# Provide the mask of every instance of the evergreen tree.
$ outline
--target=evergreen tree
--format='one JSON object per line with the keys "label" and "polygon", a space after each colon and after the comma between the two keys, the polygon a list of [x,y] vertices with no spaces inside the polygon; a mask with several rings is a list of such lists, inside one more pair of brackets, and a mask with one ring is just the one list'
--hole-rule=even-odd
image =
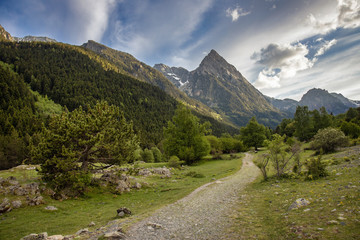
{"label": "evergreen tree", "polygon": [[151,150],[153,154],[154,160],[156,162],[162,162],[163,159],[161,151],[156,147],[152,147]]}
{"label": "evergreen tree", "polygon": [[172,121],[169,121],[167,128],[164,128],[164,134],[165,138],[164,143],[164,150],[168,156],[178,156],[182,160],[184,160],[188,165],[200,160],[204,156],[208,154],[210,150],[210,145],[206,139],[205,135],[208,131],[209,123],[200,124],[198,118],[191,114],[190,110],[181,105],[176,111]]}
{"label": "evergreen tree", "polygon": [[78,193],[83,192],[87,184],[89,184],[89,171],[95,167],[95,163],[100,162],[110,164],[118,164],[133,161],[134,152],[138,147],[138,140],[132,129],[132,124],[126,122],[124,117],[117,107],[108,105],[107,102],[99,102],[92,108],[88,107],[88,111],[84,111],[81,107],[71,112],[65,111],[60,115],[55,115],[50,118],[48,128],[44,127],[40,135],[40,143],[36,146],[32,145],[31,155],[34,162],[42,164],[40,174],[45,181],[50,183],[54,190],[59,191],[69,188]]}
{"label": "evergreen tree", "polygon": [[241,139],[243,140],[244,144],[248,146],[249,147],[254,147],[256,151],[263,143],[266,138],[266,134],[267,130],[265,126],[261,124],[258,123],[255,117],[252,117],[252,118],[244,128],[243,126],[240,130]]}
{"label": "evergreen tree", "polygon": [[295,136],[301,141],[306,141],[310,139],[313,135],[312,130],[312,124],[309,111],[307,106],[297,106],[294,118],[295,122]]}

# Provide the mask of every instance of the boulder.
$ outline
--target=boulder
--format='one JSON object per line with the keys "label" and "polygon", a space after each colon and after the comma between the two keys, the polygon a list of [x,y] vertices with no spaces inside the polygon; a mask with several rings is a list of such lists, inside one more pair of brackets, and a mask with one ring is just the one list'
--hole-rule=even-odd
{"label": "boulder", "polygon": [[126,191],[130,191],[129,184],[130,183],[128,183],[123,180],[119,180],[115,190],[117,192],[115,193],[120,193],[120,194]]}
{"label": "boulder", "polygon": [[289,210],[297,209],[308,205],[310,204],[310,202],[304,198],[300,198],[296,200],[290,205]]}
{"label": "boulder", "polygon": [[46,240],[48,239],[48,235],[47,232],[43,232],[45,233],[35,234],[33,233],[26,236],[20,239],[23,240]]}
{"label": "boulder", "polygon": [[85,229],[81,229],[75,233],[77,234],[75,235],[80,235],[85,234],[89,232],[88,228],[83,228]]}
{"label": "boulder", "polygon": [[139,169],[138,175],[141,176],[148,176],[152,175],[151,171],[148,169],[141,169],[140,171]]}
{"label": "boulder", "polygon": [[107,233],[103,236],[106,239],[113,240],[126,239],[126,235],[121,231],[117,230],[119,231],[115,231]]}
{"label": "boulder", "polygon": [[12,193],[15,195],[20,196],[24,196],[28,194],[28,193],[23,187],[19,186],[15,186],[12,188],[10,188]]}
{"label": "boulder", "polygon": [[40,193],[39,184],[37,183],[32,183],[24,185],[24,187],[23,187],[27,192],[27,193],[31,195],[35,195]]}
{"label": "boulder", "polygon": [[162,168],[154,168],[153,171],[154,174],[163,175],[170,178],[171,176],[171,172],[168,168],[164,167]]}
{"label": "boulder", "polygon": [[36,206],[44,203],[43,197],[41,196],[36,196],[32,198],[31,199],[28,195],[27,198],[27,204],[30,206]]}
{"label": "boulder", "polygon": [[125,207],[120,207],[122,208],[117,209],[117,216],[122,217],[124,217],[126,215],[131,215],[132,213],[130,209],[129,211],[129,209]]}
{"label": "boulder", "polygon": [[54,211],[58,210],[56,207],[52,206],[48,206],[44,208],[45,210]]}
{"label": "boulder", "polygon": [[0,186],[5,186],[7,181],[3,178],[1,176],[0,178]]}
{"label": "boulder", "polygon": [[6,179],[6,180],[9,185],[19,185],[19,183],[16,179],[16,177],[12,176],[11,176]]}
{"label": "boulder", "polygon": [[92,227],[96,225],[95,222],[91,221],[93,222],[89,222],[91,223],[87,226],[89,227]]}
{"label": "boulder", "polygon": [[10,201],[8,200],[10,199],[4,198],[0,205],[0,213],[4,213],[9,212],[12,210]]}
{"label": "boulder", "polygon": [[141,189],[142,185],[140,183],[136,182],[132,187],[137,189]]}
{"label": "boulder", "polygon": [[116,185],[120,179],[118,176],[112,173],[107,173],[103,174],[100,178],[100,181],[104,182],[106,185],[109,184]]}
{"label": "boulder", "polygon": [[65,237],[62,235],[53,235],[51,236],[50,236],[46,239],[49,240],[64,240]]}
{"label": "boulder", "polygon": [[22,206],[22,202],[19,200],[15,200],[14,202],[13,200],[11,204],[14,209],[16,208],[20,208]]}

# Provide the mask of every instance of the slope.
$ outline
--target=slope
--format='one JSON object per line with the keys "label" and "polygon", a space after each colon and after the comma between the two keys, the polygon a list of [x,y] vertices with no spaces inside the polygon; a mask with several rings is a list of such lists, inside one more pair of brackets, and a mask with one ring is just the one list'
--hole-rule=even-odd
{"label": "slope", "polygon": [[162,129],[171,118],[178,104],[176,100],[166,94],[159,88],[146,83],[141,82],[126,75],[120,74],[113,71],[105,71],[100,63],[92,60],[86,55],[82,54],[71,46],[58,43],[43,43],[37,42],[29,43],[23,42],[19,43],[5,42],[0,42],[0,60],[13,65],[16,72],[30,85],[32,89],[50,98],[55,102],[72,110],[80,106],[93,105],[98,100],[105,100],[112,104],[119,106],[124,113],[127,120],[132,120],[134,123],[134,127],[139,135],[144,146],[160,143],[162,137]]}
{"label": "slope", "polygon": [[121,74],[129,75],[143,82],[146,82],[158,87],[165,91],[168,94],[191,108],[196,111],[204,115],[210,116],[220,121],[222,121],[219,115],[203,104],[202,103],[190,98],[185,94],[178,89],[165,77],[160,72],[153,68],[138,60],[130,54],[112,49],[106,46],[91,40],[87,41],[89,42],[83,44],[82,47],[98,54],[106,59],[111,63],[116,66],[118,72],[123,73]]}
{"label": "slope", "polygon": [[[182,74],[188,79],[180,79],[179,81],[184,84],[180,87],[189,96],[200,101],[214,110],[225,118],[238,126],[243,126],[248,122],[251,117],[256,116],[258,121],[268,126],[274,127],[280,122],[282,117],[281,113],[265,100],[265,97],[254,87],[237,71],[235,67],[230,64],[214,50],[212,50],[202,61],[198,68],[188,74]],[[171,68],[171,72],[162,72],[168,78],[175,76],[179,78],[175,73],[178,70],[175,68]],[[159,70],[168,69],[161,65],[155,65]]]}

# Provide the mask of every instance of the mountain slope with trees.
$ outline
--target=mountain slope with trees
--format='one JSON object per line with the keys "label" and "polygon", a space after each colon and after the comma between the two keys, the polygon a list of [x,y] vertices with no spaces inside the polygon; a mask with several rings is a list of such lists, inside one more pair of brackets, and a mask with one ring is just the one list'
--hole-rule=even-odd
{"label": "mountain slope with trees", "polygon": [[126,119],[134,122],[134,128],[139,134],[143,145],[156,144],[162,140],[162,128],[165,124],[172,116],[178,104],[176,100],[166,94],[160,89],[149,84],[138,81],[128,76],[111,71],[105,71],[101,65],[87,56],[67,45],[56,43],[18,43],[4,42],[0,44],[0,60],[13,65],[15,70],[33,90],[37,91],[41,94],[47,96],[60,105],[65,106],[71,111],[80,106],[86,107],[87,104],[94,105],[97,100],[105,100],[109,103],[120,107],[121,111],[123,111]]}
{"label": "mountain slope with trees", "polygon": [[201,113],[203,115],[211,116],[219,121],[223,121],[220,116],[213,111],[208,107],[200,102],[190,98],[185,94],[178,89],[165,77],[160,72],[144,63],[138,60],[130,54],[113,49],[101,44],[91,40],[87,41],[89,42],[83,44],[82,47],[95,53],[101,56],[107,60],[115,66],[117,71],[123,74],[128,75],[139,80],[143,82],[149,83],[153,85],[158,87],[163,90],[168,94],[191,108],[197,112]]}
{"label": "mountain slope with trees", "polygon": [[[235,67],[230,64],[214,50],[210,50],[212,51],[203,59],[198,68],[188,74],[184,73],[184,69],[170,68],[162,64],[154,65],[158,70],[163,72],[165,76],[174,81],[174,77],[182,83],[180,88],[191,97],[200,101],[211,108],[237,126],[245,126],[248,121],[255,115],[259,122],[268,126],[274,127],[279,124],[283,116],[280,112],[265,100],[265,96],[262,94],[243,77],[241,73],[237,71]],[[174,73],[180,71],[180,69],[182,74],[187,79],[182,79]]]}

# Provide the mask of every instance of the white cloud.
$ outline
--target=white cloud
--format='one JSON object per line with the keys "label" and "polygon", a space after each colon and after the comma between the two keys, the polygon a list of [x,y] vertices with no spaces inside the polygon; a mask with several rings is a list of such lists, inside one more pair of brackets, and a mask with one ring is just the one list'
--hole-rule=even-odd
{"label": "white cloud", "polygon": [[255,87],[260,88],[258,89],[269,88],[279,88],[281,87],[280,83],[280,79],[275,73],[275,72],[270,70],[270,71],[265,69],[259,73],[257,81],[254,83]]}
{"label": "white cloud", "polygon": [[[336,41],[338,40],[334,39],[330,41],[325,41],[324,45],[321,47],[320,48],[314,56],[316,57],[319,56],[323,55],[325,52],[326,51],[336,44],[338,42]],[[318,38],[317,42],[319,40]]]}
{"label": "white cloud", "polygon": [[306,45],[300,44],[302,43],[298,43],[294,45],[287,44],[287,45],[270,44],[265,48],[261,49],[259,53],[254,53],[251,59],[257,60],[257,63],[264,65],[268,70],[266,71],[277,69],[280,71],[276,75],[280,78],[289,78],[295,76],[298,71],[304,70],[312,67],[314,62],[306,57],[309,51]]}
{"label": "white cloud", "polygon": [[229,8],[226,11],[226,15],[227,17],[231,17],[233,22],[237,21],[239,18],[240,17],[248,15],[252,12],[248,11],[245,11],[243,8],[237,7],[233,9]]}
{"label": "white cloud", "polygon": [[114,8],[116,1],[114,0],[104,0],[100,1],[96,0],[69,0],[68,2],[70,9],[73,13],[73,17],[69,19],[68,26],[77,37],[76,41],[83,42],[90,40],[101,41],[103,35],[107,28],[110,15]]}
{"label": "white cloud", "polygon": [[348,28],[355,28],[360,26],[360,5],[358,0],[338,0],[336,11],[336,16],[331,19],[322,20],[317,18],[312,14],[308,14],[308,22],[316,29],[321,33],[326,33],[339,27]]}
{"label": "white cloud", "polygon": [[328,90],[330,92],[342,93],[346,97],[355,100],[360,100],[360,83],[359,79],[360,73],[358,66],[360,59],[358,52],[360,51],[360,45],[355,45],[350,48],[343,48],[343,46],[359,41],[360,37],[354,40],[352,36],[345,36],[337,39],[337,47],[342,50],[334,54],[329,55],[325,58],[323,58],[316,63],[316,68],[315,66],[305,71],[300,71],[293,78],[285,79],[281,79],[281,88],[263,88],[262,92],[266,95],[279,98],[284,98],[289,97],[300,101],[301,96],[307,91],[312,88],[320,88]]}
{"label": "white cloud", "polygon": [[339,12],[337,20],[338,21],[338,25],[343,27],[346,28],[352,28],[359,27],[360,25],[360,5],[358,0],[338,0],[338,10]]}
{"label": "white cloud", "polygon": [[318,57],[322,55],[333,46],[337,43],[337,40],[325,41],[319,37],[316,42],[324,42],[319,48],[312,59],[308,55],[309,51],[307,46],[301,43],[293,44],[285,44],[281,45],[275,44],[269,44],[266,48],[262,48],[259,52],[254,53],[251,58],[257,61],[255,62],[264,66],[264,67],[259,74],[254,84],[254,85],[260,89],[278,88],[282,87],[284,81],[295,77],[298,73],[298,72],[312,68],[318,60]]}

